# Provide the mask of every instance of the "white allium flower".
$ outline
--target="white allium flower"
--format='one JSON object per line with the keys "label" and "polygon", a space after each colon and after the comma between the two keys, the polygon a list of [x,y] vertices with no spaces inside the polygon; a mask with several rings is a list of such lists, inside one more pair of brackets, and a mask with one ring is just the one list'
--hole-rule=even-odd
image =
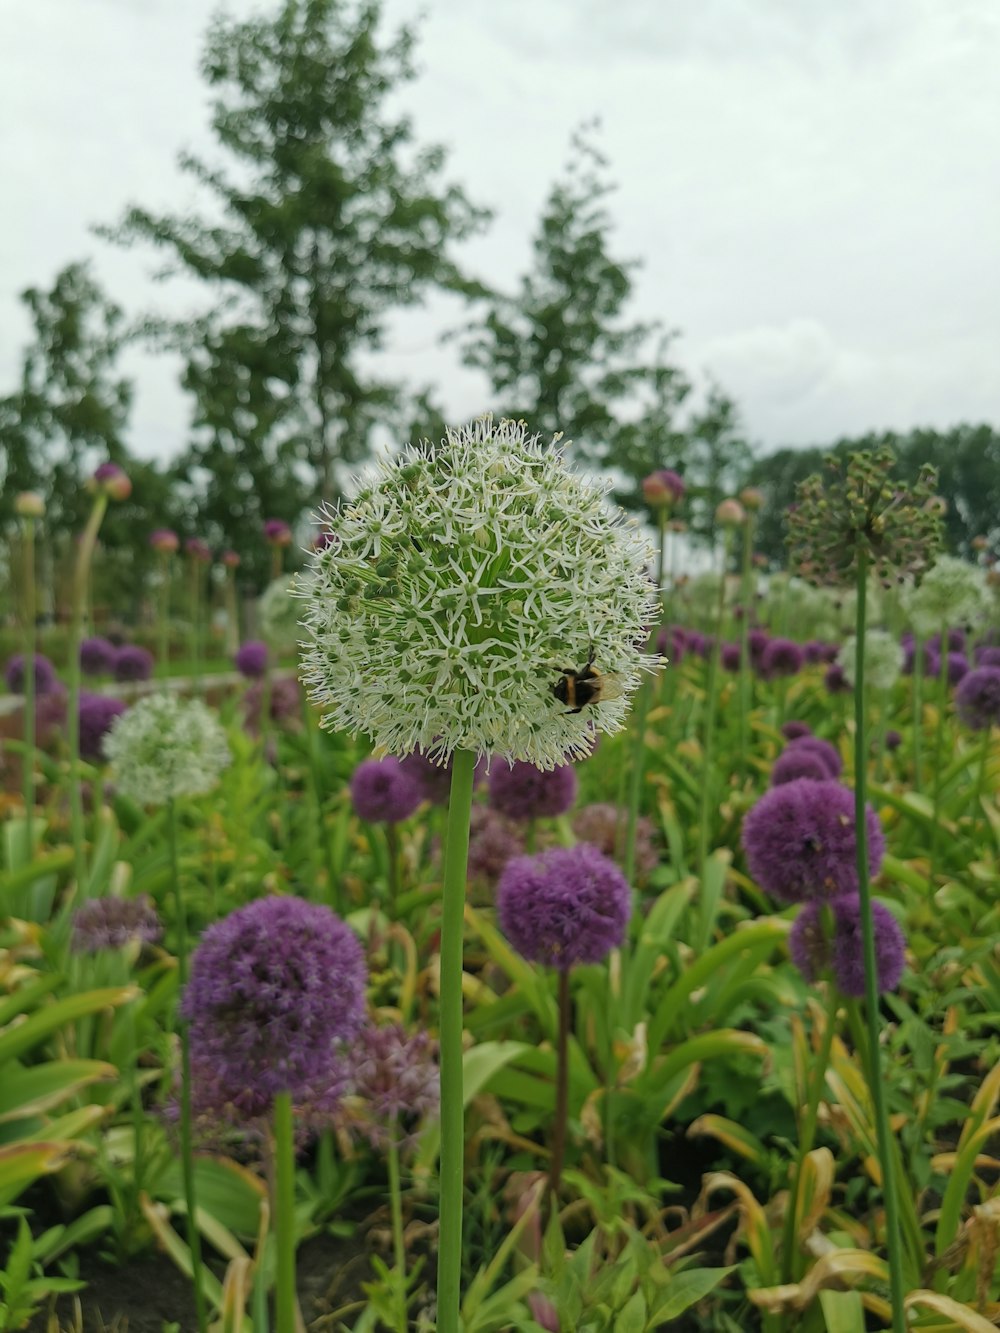
{"label": "white allium flower", "polygon": [[231,754],[224,730],[214,713],[200,700],[183,700],[172,694],[156,693],[146,697],[116,719],[104,742],[105,754],[113,766],[117,790],[144,805],[161,805],[171,798],[205,794],[215,785],[222,771],[231,761]]}
{"label": "white allium flower", "polygon": [[[400,756],[418,749],[442,761],[456,749],[528,761],[544,769],[591,752],[594,730],[618,731],[643,669],[658,663],[638,651],[659,612],[659,598],[645,570],[653,552],[637,528],[605,503],[606,487],[570,473],[559,451],[527,436],[525,424],[483,417],[425,452],[410,446],[395,460],[382,462],[355,501],[322,515],[334,538],[298,582],[305,599],[302,679],[324,714],[323,725],[366,734],[380,748]],[[611,677],[616,695],[573,714],[553,694],[563,668],[580,671],[593,651],[594,667]]]}
{"label": "white allium flower", "polygon": [[290,653],[295,647],[299,633],[298,615],[299,607],[294,598],[295,575],[289,574],[273,580],[264,591],[258,601],[259,626],[261,635],[271,646]]}
{"label": "white allium flower", "polygon": [[[893,688],[901,674],[904,658],[903,649],[894,637],[886,631],[874,629],[866,632],[864,644],[864,664],[866,683],[872,689],[885,691]],[[838,660],[845,677],[852,687],[855,683],[855,669],[857,637],[851,634],[844,642]]]}
{"label": "white allium flower", "polygon": [[919,586],[911,591],[906,600],[911,622],[916,632],[925,638],[951,627],[958,627],[975,623],[986,610],[988,597],[984,572],[978,567],[952,556],[941,556],[923,578]]}

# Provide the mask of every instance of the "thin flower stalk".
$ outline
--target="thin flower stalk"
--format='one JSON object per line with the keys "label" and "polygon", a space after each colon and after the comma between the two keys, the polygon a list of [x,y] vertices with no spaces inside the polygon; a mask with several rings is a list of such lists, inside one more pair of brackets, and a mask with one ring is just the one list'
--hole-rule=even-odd
{"label": "thin flower stalk", "polygon": [[158,611],[158,672],[165,686],[170,674],[169,651],[170,644],[169,633],[171,578],[173,566],[171,552],[164,550],[159,553],[160,569],[160,591]]}
{"label": "thin flower stalk", "polygon": [[277,1333],[297,1333],[298,1323],[296,1284],[295,1156],[292,1101],[291,1094],[284,1090],[275,1096],[273,1117],[274,1139],[274,1229],[276,1248],[276,1311]]}
{"label": "thin flower stalk", "polygon": [[913,647],[914,651],[912,676],[913,682],[913,737],[912,750],[914,790],[918,793],[922,790],[923,774],[923,698],[924,646],[920,635],[915,632]]}
{"label": "thin flower stalk", "polygon": [[750,666],[750,643],[749,638],[753,600],[753,542],[755,511],[749,508],[743,530],[740,598],[742,609],[740,629],[739,698],[739,772],[746,777],[747,767],[749,715],[751,707],[752,682]]}
{"label": "thin flower stalk", "polygon": [[571,1002],[568,969],[560,969],[558,973],[558,995],[557,1068],[553,1137],[550,1162],[549,1181],[550,1196],[552,1209],[557,1212],[565,1152],[568,1112],[568,1042],[571,1023]]}
{"label": "thin flower stalk", "polygon": [[[725,608],[725,580],[729,562],[731,528],[727,525],[723,530],[722,568],[713,624],[714,640],[709,659],[706,695],[703,746],[704,779],[701,784],[698,833],[698,873],[703,874],[707,863],[710,841],[709,820],[713,791],[708,776],[712,771],[715,739],[716,701],[720,662],[722,631]],[[707,944],[708,920],[703,918],[701,934],[701,948]]]}
{"label": "thin flower stalk", "polygon": [[24,700],[24,722],[25,752],[22,763],[27,853],[29,860],[33,855],[34,844],[33,829],[35,798],[35,753],[36,731],[35,700],[35,661],[37,630],[36,623],[37,606],[35,572],[35,517],[26,514],[23,518],[23,588]]}

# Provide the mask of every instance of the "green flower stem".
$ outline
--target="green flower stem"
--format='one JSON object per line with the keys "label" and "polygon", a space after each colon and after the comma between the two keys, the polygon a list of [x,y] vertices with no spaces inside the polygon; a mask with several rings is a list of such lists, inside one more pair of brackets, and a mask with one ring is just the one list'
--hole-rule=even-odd
{"label": "green flower stem", "polygon": [[915,634],[914,638],[913,679],[913,790],[918,793],[922,790],[923,777],[922,773],[923,765],[922,751],[923,733],[923,644],[919,636]]}
{"label": "green flower stem", "polygon": [[[973,799],[972,818],[972,834],[975,838],[983,812],[982,807],[983,792],[988,790],[986,785],[987,771],[991,742],[991,728],[988,726],[984,728],[977,768],[977,775]],[[986,826],[987,833],[989,826],[987,817]]]}
{"label": "green flower stem", "polygon": [[665,595],[664,583],[668,534],[667,522],[668,506],[660,505],[658,511],[658,533],[659,537],[657,567],[657,586],[661,599],[661,606],[665,607],[666,600]]}
{"label": "green flower stem", "polygon": [[743,537],[740,598],[743,611],[740,628],[739,700],[739,769],[741,776],[745,776],[747,771],[749,715],[751,704],[751,681],[749,651],[749,637],[752,606],[752,557],[754,518],[753,511],[748,511],[743,530]]}
{"label": "green flower stem", "polygon": [[940,832],[940,809],[942,794],[943,751],[945,719],[947,709],[949,664],[948,657],[948,630],[946,625],[941,632],[941,647],[938,680],[938,704],[934,738],[933,765],[933,811],[929,857],[928,879],[932,897],[935,890],[935,876],[937,867]]}
{"label": "green flower stem", "polygon": [[644,770],[646,730],[646,723],[653,684],[651,677],[646,676],[641,684],[636,705],[636,718],[633,739],[623,851],[623,872],[628,883],[632,885],[634,879],[636,834]]}
{"label": "green flower stem", "polygon": [[81,687],[80,648],[90,566],[98,534],[108,503],[108,495],[101,490],[95,498],[91,513],[79,543],[72,587],[73,592],[68,639],[68,664],[69,696],[67,714],[69,754],[69,784],[70,814],[77,893],[83,895],[86,875],[85,834],[79,768],[79,706]]}
{"label": "green flower stem", "polygon": [[463,1185],[464,1181],[463,1005],[462,989],[464,915],[475,754],[467,750],[456,750],[453,760],[443,875],[440,962],[440,1066],[441,1098],[440,1207],[437,1297],[438,1333],[458,1333],[461,1286]]}
{"label": "green flower stem", "polygon": [[295,1189],[295,1155],[291,1093],[284,1091],[276,1095],[274,1105],[275,1169],[275,1196],[274,1229],[276,1248],[276,1313],[277,1333],[297,1333]]}
{"label": "green flower stem", "polygon": [[170,591],[172,566],[170,552],[165,551],[160,553],[161,582],[158,612],[158,674],[165,683],[170,676],[169,648]]}
{"label": "green flower stem", "polygon": [[385,825],[385,834],[388,868],[388,888],[390,912],[395,917],[400,890],[399,859],[400,858],[398,833],[395,823],[391,822]]}
{"label": "green flower stem", "polygon": [[227,652],[232,656],[239,650],[241,640],[237,594],[235,569],[227,565],[224,597],[226,612],[226,642]]}
{"label": "green flower stem", "polygon": [[334,911],[341,915],[341,893],[340,880],[333,858],[324,805],[324,788],[318,744],[319,732],[306,692],[301,690],[301,707],[307,747],[312,794],[315,805],[315,828],[320,841],[327,878],[327,890],[328,900]]}
{"label": "green flower stem", "polygon": [[725,580],[729,562],[731,529],[727,526],[723,531],[722,567],[713,628],[713,644],[709,659],[706,689],[705,722],[703,745],[703,776],[701,784],[698,830],[698,855],[697,870],[699,875],[703,874],[709,851],[709,815],[712,798],[712,784],[709,778],[712,771],[715,731],[716,698],[721,652],[721,635],[725,605]]}
{"label": "green flower stem", "polygon": [[35,565],[35,519],[26,516],[23,521],[23,611],[24,679],[24,732],[26,748],[22,763],[22,769],[27,851],[28,861],[32,858],[34,849],[33,828],[35,797],[35,751],[36,729],[35,704],[36,602]]}
{"label": "green flower stem", "polygon": [[[186,1230],[191,1259],[196,1311],[199,1333],[207,1333],[208,1321],[202,1282],[201,1240],[196,1218],[196,1194],[192,1137],[191,1083],[190,1049],[187,1019],[178,1018],[181,1052],[180,1124],[183,1183],[187,1215]],[[185,905],[180,881],[176,808],[174,800],[170,799],[167,804],[171,875],[174,894],[177,931],[177,957],[179,990],[182,994],[188,978],[188,952]]]}
{"label": "green flower stem", "polygon": [[819,1107],[822,1097],[833,1039],[836,1031],[840,994],[832,979],[827,979],[827,1011],[819,1050],[811,1071],[811,1078],[805,1116],[799,1136],[798,1147],[783,1230],[781,1281],[785,1285],[797,1279],[799,1266],[796,1262],[795,1227],[804,1163],[813,1147],[818,1119]]}
{"label": "green flower stem", "polygon": [[558,1211],[561,1179],[565,1153],[568,1111],[568,1041],[571,1022],[571,1006],[568,969],[560,969],[558,975],[558,1018],[556,1091],[553,1133],[549,1177],[550,1204],[553,1211]]}
{"label": "green flower stem", "polygon": [[394,1273],[397,1323],[397,1333],[408,1333],[406,1255],[403,1222],[399,1156],[399,1145],[392,1139],[389,1144],[387,1158],[395,1267]]}
{"label": "green flower stem", "polygon": [[191,622],[190,629],[190,645],[191,669],[194,680],[196,692],[200,694],[202,689],[200,654],[201,583],[202,573],[200,562],[193,554],[190,558],[190,580],[189,597]]}
{"label": "green flower stem", "polygon": [[865,1014],[868,1032],[870,1089],[875,1113],[878,1151],[882,1175],[893,1325],[894,1333],[906,1333],[903,1261],[892,1141],[880,1064],[877,965],[869,875],[866,818],[867,790],[867,761],[865,717],[865,660],[864,647],[866,623],[867,562],[865,549],[859,546],[857,553],[857,597],[854,701],[855,709],[855,816],[857,869],[865,978]]}

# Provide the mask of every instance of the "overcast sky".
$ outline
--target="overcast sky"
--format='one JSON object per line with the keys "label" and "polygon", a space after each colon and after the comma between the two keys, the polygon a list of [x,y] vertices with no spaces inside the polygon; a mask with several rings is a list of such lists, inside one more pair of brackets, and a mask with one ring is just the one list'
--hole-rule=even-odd
{"label": "overcast sky", "polygon": [[[627,0],[385,0],[389,25],[426,13],[417,52],[421,78],[404,93],[420,137],[449,145],[451,175],[498,214],[489,235],[467,248],[465,258],[486,280],[511,288],[528,263],[531,233],[576,125],[598,114],[614,180],[615,256],[641,258],[634,312],[680,330],[675,356],[694,376],[710,371],[739,403],[747,437],[763,447],[828,441],[842,434],[1000,418],[1000,4],[992,0]],[[151,256],[119,254],[89,233],[92,223],[117,219],[127,202],[174,209],[198,198],[174,164],[180,148],[211,154],[205,92],[196,67],[210,4],[194,0],[0,0],[0,394],[13,389],[28,328],[16,294],[29,284],[49,285],[61,265],[93,255],[100,280],[131,314],[166,298],[149,280]],[[456,422],[489,407],[485,383],[435,344],[444,312],[437,309],[398,323],[386,369],[416,384],[434,380]],[[127,364],[138,385],[131,444],[140,454],[165,457],[184,443],[188,410],[172,362],[134,353]],[[230,0],[229,12],[245,16],[258,7]]]}

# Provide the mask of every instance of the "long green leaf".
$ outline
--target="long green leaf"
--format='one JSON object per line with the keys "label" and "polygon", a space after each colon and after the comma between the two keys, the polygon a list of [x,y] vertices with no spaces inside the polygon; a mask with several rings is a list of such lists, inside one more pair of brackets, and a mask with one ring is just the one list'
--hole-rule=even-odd
{"label": "long green leaf", "polygon": [[31,1049],[63,1026],[104,1009],[118,1006],[136,997],[139,992],[132,985],[89,991],[65,997],[33,1013],[25,1022],[0,1033],[0,1066],[10,1059],[19,1059],[23,1053]]}

